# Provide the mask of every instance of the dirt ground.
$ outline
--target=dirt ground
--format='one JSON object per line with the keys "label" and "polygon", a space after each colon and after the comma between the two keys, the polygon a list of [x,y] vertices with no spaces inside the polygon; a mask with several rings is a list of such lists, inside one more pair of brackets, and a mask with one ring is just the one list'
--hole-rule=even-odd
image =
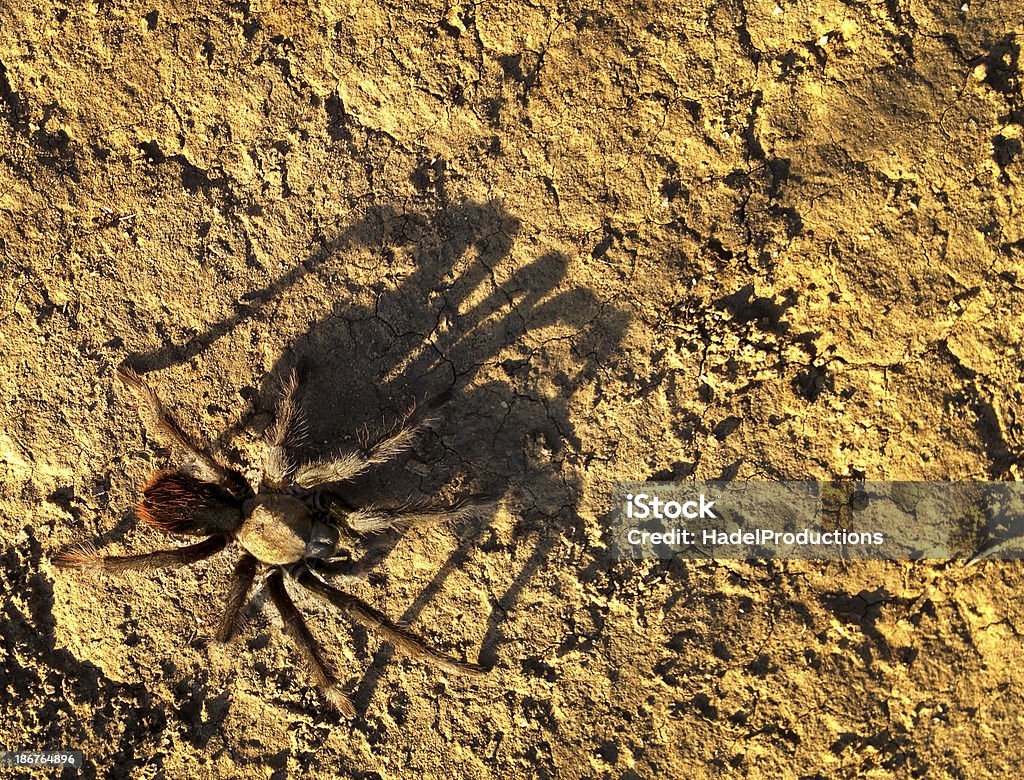
{"label": "dirt ground", "polygon": [[[1024,335],[1024,100],[1020,58],[1024,13],[1017,0],[843,2],[481,3],[132,3],[7,0],[0,10],[0,480],[1,556],[0,749],[82,749],[85,777],[432,777],[699,778],[1010,777],[1022,770],[1024,571],[1018,564],[615,561],[607,536],[613,487],[621,480],[828,478],[1021,480],[1024,474],[1021,340]],[[358,594],[450,653],[494,667],[482,681],[466,680],[397,656],[378,639],[292,589],[360,711],[351,723],[326,709],[264,595],[256,597],[239,640],[212,644],[235,551],[170,572],[85,576],[53,568],[48,555],[81,538],[136,552],[169,543],[132,517],[140,482],[173,459],[143,428],[113,370],[125,360],[143,372],[188,426],[240,463],[256,463],[279,381],[299,356],[311,360],[309,453],[350,445],[361,425],[392,419],[410,400],[451,387],[453,399],[413,453],[352,486],[353,497],[399,500],[492,491],[501,507],[486,519],[409,532],[392,546]]]}

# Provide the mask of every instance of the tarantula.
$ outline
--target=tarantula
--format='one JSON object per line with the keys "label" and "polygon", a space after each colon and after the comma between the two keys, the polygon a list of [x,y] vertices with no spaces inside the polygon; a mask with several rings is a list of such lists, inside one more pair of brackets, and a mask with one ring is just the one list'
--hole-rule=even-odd
{"label": "tarantula", "polygon": [[314,682],[338,711],[351,718],[356,712],[285,587],[285,576],[410,656],[455,673],[477,675],[486,672],[481,666],[450,658],[429,648],[422,640],[358,598],[326,583],[325,578],[348,575],[351,551],[360,536],[426,522],[465,518],[490,504],[482,496],[473,496],[445,509],[431,506],[392,508],[352,505],[338,490],[338,486],[408,449],[447,394],[440,396],[420,409],[412,408],[391,431],[338,456],[304,463],[295,462],[291,453],[303,423],[298,400],[306,371],[297,365],[284,381],[274,421],[267,431],[260,479],[255,490],[239,470],[228,466],[184,430],[141,376],[129,368],[118,369],[117,375],[137,399],[144,422],[170,446],[190,455],[195,462],[187,468],[156,471],[142,489],[143,499],[135,506],[138,520],[164,533],[207,537],[202,541],[182,547],[126,556],[103,555],[90,544],[79,544],[52,557],[57,567],[118,572],[187,565],[218,553],[234,540],[241,549],[215,640],[227,643],[239,627],[241,613],[255,581],[261,576],[286,630],[300,652]]}

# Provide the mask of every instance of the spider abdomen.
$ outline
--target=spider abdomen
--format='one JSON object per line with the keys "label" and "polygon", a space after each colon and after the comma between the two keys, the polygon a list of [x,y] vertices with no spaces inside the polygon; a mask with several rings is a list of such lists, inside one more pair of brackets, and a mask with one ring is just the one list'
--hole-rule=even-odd
{"label": "spider abdomen", "polygon": [[242,520],[241,504],[218,485],[203,481],[182,472],[172,471],[159,471],[153,475],[143,489],[143,499],[136,505],[136,514],[142,522],[165,533],[207,536],[234,531]]}
{"label": "spider abdomen", "polygon": [[256,495],[246,507],[247,515],[236,533],[236,538],[245,549],[263,563],[271,565],[282,565],[296,562],[305,557],[325,557],[333,551],[337,541],[337,531],[314,519],[303,502],[290,496],[278,494]]}

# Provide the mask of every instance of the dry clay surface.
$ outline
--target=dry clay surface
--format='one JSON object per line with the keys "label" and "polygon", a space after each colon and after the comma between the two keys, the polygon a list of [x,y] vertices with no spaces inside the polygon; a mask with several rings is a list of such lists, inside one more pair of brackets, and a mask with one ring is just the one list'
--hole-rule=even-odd
{"label": "dry clay surface", "polygon": [[[1016,564],[616,561],[609,550],[610,493],[618,480],[718,478],[1020,479],[1024,444],[1021,343],[1024,330],[1024,105],[1020,56],[1024,12],[1017,0],[619,3],[132,3],[7,0],[0,8],[0,534],[0,749],[79,748],[87,756],[82,777],[525,777],[976,778],[1013,776],[1022,765],[1022,568]],[[450,388],[453,398],[410,454],[350,486],[353,500],[447,499],[486,488],[501,507],[482,520],[412,530],[387,544],[360,595],[447,652],[492,667],[483,680],[465,680],[406,659],[302,593],[292,592],[360,711],[351,723],[326,709],[264,594],[257,594],[240,637],[225,647],[210,642],[236,551],[176,571],[88,576],[53,568],[49,554],[82,538],[131,552],[177,543],[133,520],[140,482],[175,458],[145,431],[113,372],[125,360],[143,373],[183,419],[235,462],[255,464],[280,379],[299,356],[312,361],[307,455],[351,446],[361,425],[388,422],[412,400]]]}

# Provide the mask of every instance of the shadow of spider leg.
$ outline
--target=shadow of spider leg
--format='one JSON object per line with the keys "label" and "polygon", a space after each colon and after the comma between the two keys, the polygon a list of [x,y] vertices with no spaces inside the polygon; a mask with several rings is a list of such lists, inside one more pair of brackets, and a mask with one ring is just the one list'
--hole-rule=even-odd
{"label": "shadow of spider leg", "polygon": [[377,632],[389,643],[401,652],[412,658],[424,661],[440,669],[458,674],[476,676],[485,674],[487,670],[479,665],[454,659],[432,649],[421,639],[360,599],[331,586],[320,580],[307,566],[302,565],[291,572],[295,580],[319,599],[339,609],[353,621],[370,631]]}
{"label": "shadow of spider leg", "polygon": [[351,700],[344,692],[335,676],[326,663],[316,641],[310,632],[303,618],[291,599],[286,590],[281,569],[274,569],[267,578],[266,583],[270,597],[281,615],[285,630],[299,650],[314,682],[323,692],[328,701],[340,712],[347,717],[354,717],[356,713],[355,708]]}

